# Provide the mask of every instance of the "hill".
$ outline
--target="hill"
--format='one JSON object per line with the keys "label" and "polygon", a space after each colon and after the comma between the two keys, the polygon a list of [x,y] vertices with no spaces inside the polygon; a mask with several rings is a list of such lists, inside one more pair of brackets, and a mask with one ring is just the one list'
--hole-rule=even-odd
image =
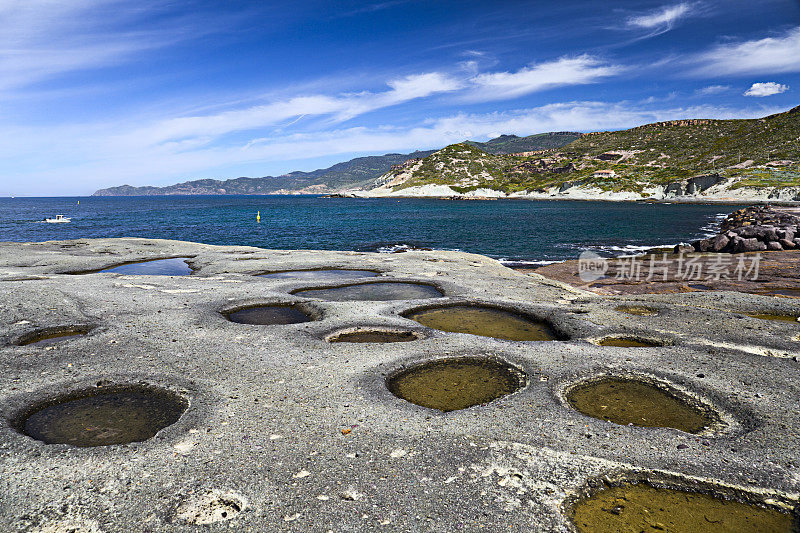
{"label": "hill", "polygon": [[768,199],[800,199],[800,106],[789,111],[758,119],[728,120],[695,119],[656,123],[621,131],[585,134],[565,146],[531,154],[486,152],[480,144],[466,142],[449,146],[424,158],[410,161],[381,176],[367,189],[375,194],[446,194],[445,186],[459,194],[558,196],[562,195],[615,196],[619,199],[660,198],[683,196],[709,195],[734,199],[738,196],[761,195]]}
{"label": "hill", "polygon": [[[394,153],[377,156],[360,157],[325,168],[309,172],[296,171],[280,176],[270,176],[255,178],[243,177],[225,180],[200,179],[163,187],[146,186],[136,187],[125,185],[98,190],[93,196],[212,195],[328,193],[350,188],[367,186],[394,166],[401,165],[407,160],[423,158],[432,154],[434,150],[404,154]],[[471,143],[490,153],[522,152],[560,147],[580,137],[580,133],[554,132],[521,137],[513,135],[504,135],[483,143],[477,142]]]}

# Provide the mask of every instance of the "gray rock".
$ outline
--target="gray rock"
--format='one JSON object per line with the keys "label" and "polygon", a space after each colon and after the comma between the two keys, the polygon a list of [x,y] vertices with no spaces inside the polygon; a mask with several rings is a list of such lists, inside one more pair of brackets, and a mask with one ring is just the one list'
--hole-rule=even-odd
{"label": "gray rock", "polygon": [[766,244],[767,248],[767,250],[772,251],[782,251],[783,249],[782,245],[779,242],[775,241],[771,241]]}
{"label": "gray rock", "polygon": [[711,239],[711,250],[715,252],[719,252],[725,248],[728,244],[730,240],[725,234],[719,234]]}
{"label": "gray rock", "polygon": [[755,228],[755,237],[764,242],[776,241],[779,239],[776,228],[772,226],[759,226]]}
{"label": "gray rock", "polygon": [[796,248],[796,244],[791,240],[784,238],[778,241],[783,248],[784,249],[792,249]]}
{"label": "gray rock", "polygon": [[695,251],[702,252],[708,252],[712,250],[712,243],[710,239],[704,239],[702,240],[696,241],[692,244]]}
{"label": "gray rock", "polygon": [[755,238],[751,238],[747,239],[742,239],[737,241],[736,245],[735,252],[744,252],[763,251],[767,250],[767,245]]}
{"label": "gray rock", "polygon": [[795,234],[794,228],[789,227],[778,229],[777,234],[780,239],[784,239],[790,241],[794,240]]}

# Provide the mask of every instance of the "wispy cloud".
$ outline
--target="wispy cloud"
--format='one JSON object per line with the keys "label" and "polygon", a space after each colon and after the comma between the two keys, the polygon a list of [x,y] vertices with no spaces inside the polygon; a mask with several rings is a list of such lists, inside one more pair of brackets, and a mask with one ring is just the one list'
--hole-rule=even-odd
{"label": "wispy cloud", "polygon": [[460,87],[460,81],[441,73],[434,72],[408,76],[388,81],[388,90],[376,93],[366,91],[333,96],[325,95],[307,95],[241,109],[226,111],[214,114],[174,118],[156,122],[132,135],[146,143],[156,143],[194,138],[210,140],[233,132],[253,130],[273,126],[284,121],[304,116],[330,116],[337,123],[368,112],[400,104],[415,99],[427,97],[439,93],[453,91]]}
{"label": "wispy cloud", "polygon": [[152,0],[143,0],[133,7],[125,0],[5,0],[0,3],[0,92],[24,88],[45,80],[68,73],[117,65],[130,60],[138,54],[204,35],[211,31],[219,31],[224,25],[224,16],[218,17],[213,30],[186,15],[169,16],[168,8]]}
{"label": "wispy cloud", "polygon": [[697,66],[692,70],[692,74],[701,76],[710,75],[733,75],[772,74],[794,72],[800,72],[800,27],[795,27],[781,36],[741,42],[718,45],[708,51],[697,56],[692,60]]}
{"label": "wispy cloud", "polygon": [[643,29],[653,31],[652,36],[672,30],[678,20],[686,17],[693,13],[694,9],[694,4],[683,2],[678,4],[665,6],[650,12],[628,17],[626,23],[628,28],[635,29]]}
{"label": "wispy cloud", "polygon": [[773,82],[761,82],[759,83],[754,83],[748,90],[744,92],[744,96],[759,97],[764,97],[783,93],[789,90],[789,86]]}
{"label": "wispy cloud", "polygon": [[209,144],[226,135],[238,132],[258,131],[262,136],[266,129],[294,124],[301,119],[324,118],[328,127],[370,112],[406,103],[413,100],[432,97],[446,93],[454,93],[461,101],[480,102],[511,99],[535,92],[561,86],[594,83],[623,71],[623,67],[606,64],[595,58],[585,55],[574,58],[564,58],[512,71],[477,73],[462,68],[459,73],[431,72],[411,75],[389,80],[385,92],[362,91],[334,95],[322,94],[311,94],[209,114],[178,117],[157,121],[129,134],[140,144],[179,143],[174,146],[193,146],[197,144]]}
{"label": "wispy cloud", "polygon": [[465,99],[485,101],[509,99],[560,86],[591,84],[621,73],[625,67],[605,63],[594,57],[586,55],[575,57],[566,57],[553,61],[541,63],[514,71],[508,71],[477,74],[470,82],[472,88],[468,93]]}
{"label": "wispy cloud", "polygon": [[727,85],[712,85],[699,89],[695,93],[696,95],[703,96],[707,96],[721,94],[728,91],[732,88]]}

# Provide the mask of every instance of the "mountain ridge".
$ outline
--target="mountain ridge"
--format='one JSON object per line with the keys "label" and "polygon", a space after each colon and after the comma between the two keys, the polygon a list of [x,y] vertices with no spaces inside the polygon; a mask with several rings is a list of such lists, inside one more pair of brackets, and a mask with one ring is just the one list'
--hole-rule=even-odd
{"label": "mountain ridge", "polygon": [[[98,190],[92,196],[213,195],[240,194],[279,194],[328,193],[346,189],[366,186],[372,181],[392,168],[410,159],[425,158],[437,150],[425,150],[405,154],[395,153],[373,156],[364,156],[335,164],[330,167],[307,172],[295,171],[280,176],[250,177],[241,177],[224,180],[206,179],[192,180],[162,187],[121,185]],[[510,150],[521,152],[562,146],[580,137],[581,133],[569,132],[550,132],[522,137],[514,135],[503,135],[485,142],[466,141],[487,151],[499,153]]]}

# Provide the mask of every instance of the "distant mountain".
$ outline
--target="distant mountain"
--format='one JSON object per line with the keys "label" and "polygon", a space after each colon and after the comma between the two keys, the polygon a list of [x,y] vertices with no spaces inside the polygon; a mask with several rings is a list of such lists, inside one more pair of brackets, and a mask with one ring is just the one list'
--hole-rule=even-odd
{"label": "distant mountain", "polygon": [[[655,123],[617,132],[601,132],[581,135],[569,144],[536,153],[519,154],[518,149],[527,138],[503,136],[486,143],[463,142],[449,146],[425,158],[408,161],[376,179],[365,191],[379,194],[448,194],[446,188],[460,194],[481,190],[487,193],[558,196],[567,191],[593,197],[623,193],[628,199],[694,195],[709,189],[719,197],[735,197],[748,191],[776,199],[800,199],[800,105],[792,110],[759,119],[731,120],[690,119]],[[564,133],[558,138],[564,140],[573,134]]]}
{"label": "distant mountain", "polygon": [[[225,180],[204,179],[190,181],[163,187],[145,186],[137,187],[125,185],[98,190],[93,196],[209,195],[326,193],[367,186],[394,166],[399,165],[410,159],[425,158],[436,151],[430,150],[403,154],[394,153],[377,156],[360,157],[325,168],[309,172],[296,171],[281,176],[253,178],[243,177]],[[467,141],[491,153],[507,153],[531,151],[560,147],[578,138],[581,134],[575,133],[557,132],[520,137],[513,135],[504,135],[483,143]]]}
{"label": "distant mountain", "polygon": [[562,147],[578,139],[583,134],[574,132],[550,132],[523,137],[519,137],[515,135],[502,135],[486,142],[481,142],[467,141],[467,143],[477,147],[486,153],[495,154],[505,154],[544,150]]}

